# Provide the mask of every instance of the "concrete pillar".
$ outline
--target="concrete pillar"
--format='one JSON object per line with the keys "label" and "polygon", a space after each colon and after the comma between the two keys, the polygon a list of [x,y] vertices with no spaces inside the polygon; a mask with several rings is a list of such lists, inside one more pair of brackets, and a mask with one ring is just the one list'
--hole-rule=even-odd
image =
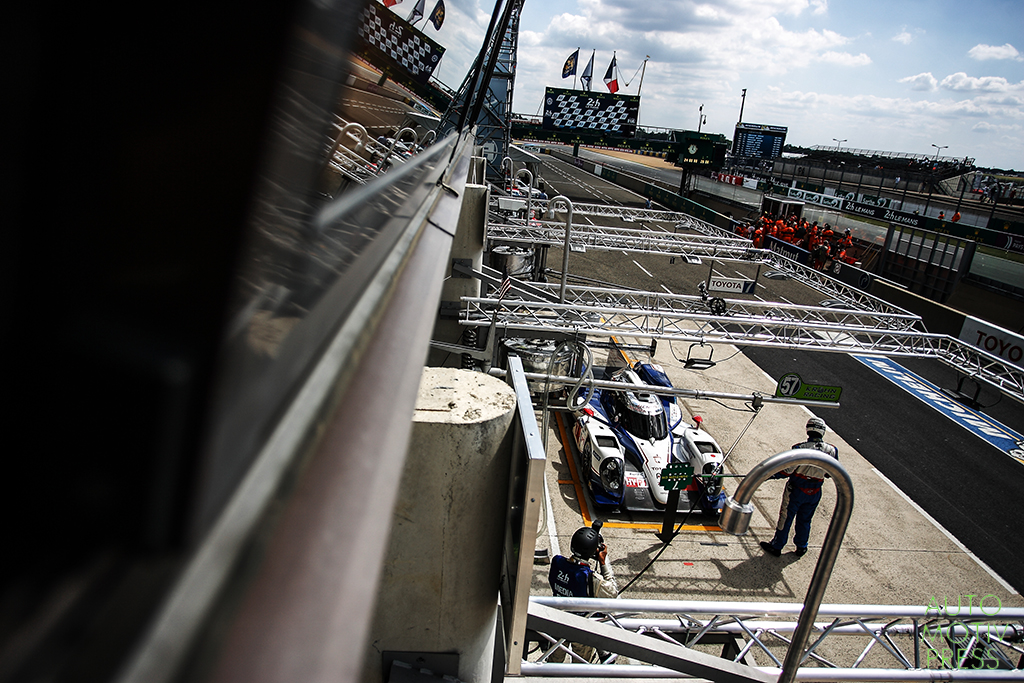
{"label": "concrete pillar", "polygon": [[486,167],[486,158],[478,155],[471,158],[468,180],[469,183],[478,184],[483,184],[485,181]]}
{"label": "concrete pillar", "polygon": [[397,503],[393,512],[392,527],[366,661],[365,682],[383,681],[387,675],[383,663],[385,652],[417,653],[422,662],[452,662],[451,654],[458,655],[458,671],[437,671],[470,683],[490,682],[496,637],[497,605],[506,514],[511,446],[510,426],[515,410],[515,394],[506,383],[482,373],[449,368],[424,368],[413,423],[413,430]]}

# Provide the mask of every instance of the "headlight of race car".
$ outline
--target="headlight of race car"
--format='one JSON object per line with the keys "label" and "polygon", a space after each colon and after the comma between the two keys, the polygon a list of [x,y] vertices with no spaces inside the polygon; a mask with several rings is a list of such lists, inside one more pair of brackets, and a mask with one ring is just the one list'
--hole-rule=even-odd
{"label": "headlight of race car", "polygon": [[602,484],[607,491],[617,491],[622,487],[623,479],[623,473],[622,462],[615,458],[607,458],[602,463],[600,467],[600,473]]}

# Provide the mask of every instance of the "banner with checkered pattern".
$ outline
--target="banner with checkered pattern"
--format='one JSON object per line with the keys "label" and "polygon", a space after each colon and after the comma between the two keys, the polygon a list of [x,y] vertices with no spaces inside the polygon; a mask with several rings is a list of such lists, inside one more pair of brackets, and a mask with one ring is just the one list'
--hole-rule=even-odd
{"label": "banner with checkered pattern", "polygon": [[376,66],[387,70],[394,76],[405,76],[418,83],[426,85],[444,53],[445,48],[432,40],[401,18],[378,3],[371,3],[362,13],[358,31],[357,52]]}
{"label": "banner with checkered pattern", "polygon": [[602,133],[615,136],[633,137],[636,129],[640,97],[636,96],[553,88],[545,89],[543,124],[544,129],[564,130],[563,129]]}

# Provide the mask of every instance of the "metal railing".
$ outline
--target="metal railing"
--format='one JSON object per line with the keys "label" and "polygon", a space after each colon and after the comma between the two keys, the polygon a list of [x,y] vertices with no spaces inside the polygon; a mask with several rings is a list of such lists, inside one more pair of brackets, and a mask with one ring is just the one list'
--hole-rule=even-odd
{"label": "metal railing", "polygon": [[[995,595],[973,596],[970,606],[934,601],[927,605],[886,605],[824,604],[819,607],[809,648],[795,679],[819,681],[941,681],[1024,680],[1024,608],[1003,607]],[[542,626],[541,619],[552,620],[551,612],[588,614],[595,631],[614,629],[694,652],[720,652],[716,658],[725,663],[744,663],[754,672],[778,676],[781,666],[781,655],[790,644],[803,604],[796,603],[559,598],[531,597],[531,627]],[[607,638],[600,643],[609,654],[596,663],[583,662],[561,638],[538,630],[541,647],[520,667],[524,676],[550,676],[659,678],[680,676],[679,671],[652,664],[650,660],[666,661],[653,642],[650,657],[641,665],[635,649],[629,654],[630,664],[617,663]],[[554,663],[551,656],[569,652],[573,663]]]}
{"label": "metal railing", "polygon": [[507,381],[516,393],[517,413],[512,428],[513,440],[511,488],[502,561],[501,600],[506,640],[505,645],[507,674],[518,675],[525,644],[529,602],[533,571],[534,552],[542,499],[546,498],[544,479],[546,455],[522,364],[517,356],[509,356]]}

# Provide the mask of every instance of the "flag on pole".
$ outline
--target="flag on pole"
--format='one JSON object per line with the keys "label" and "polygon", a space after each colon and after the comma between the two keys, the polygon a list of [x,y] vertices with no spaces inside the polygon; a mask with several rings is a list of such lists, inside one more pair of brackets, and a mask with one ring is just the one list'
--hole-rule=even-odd
{"label": "flag on pole", "polygon": [[580,78],[581,82],[584,86],[585,91],[590,91],[591,85],[594,61],[596,50],[592,54],[592,56],[588,64],[585,68]]}
{"label": "flag on pole", "polygon": [[613,52],[613,57],[604,77],[604,81],[610,92],[613,94],[619,89],[617,79],[614,73],[616,68],[616,59]]}
{"label": "flag on pole", "polygon": [[563,66],[562,73],[562,78],[564,79],[577,73],[577,65],[579,53],[579,48],[568,57]]}
{"label": "flag on pole", "polygon": [[440,30],[445,18],[445,9],[444,0],[438,0],[428,19],[433,25],[436,30]]}
{"label": "flag on pole", "polygon": [[411,24],[415,24],[424,17],[425,4],[425,0],[418,0],[407,20]]}
{"label": "flag on pole", "polygon": [[507,276],[500,286],[498,290],[498,301],[503,300],[507,296],[511,289],[512,281],[511,276]]}
{"label": "flag on pole", "polygon": [[382,0],[383,4],[387,7],[391,7],[403,1],[401,0]]}

